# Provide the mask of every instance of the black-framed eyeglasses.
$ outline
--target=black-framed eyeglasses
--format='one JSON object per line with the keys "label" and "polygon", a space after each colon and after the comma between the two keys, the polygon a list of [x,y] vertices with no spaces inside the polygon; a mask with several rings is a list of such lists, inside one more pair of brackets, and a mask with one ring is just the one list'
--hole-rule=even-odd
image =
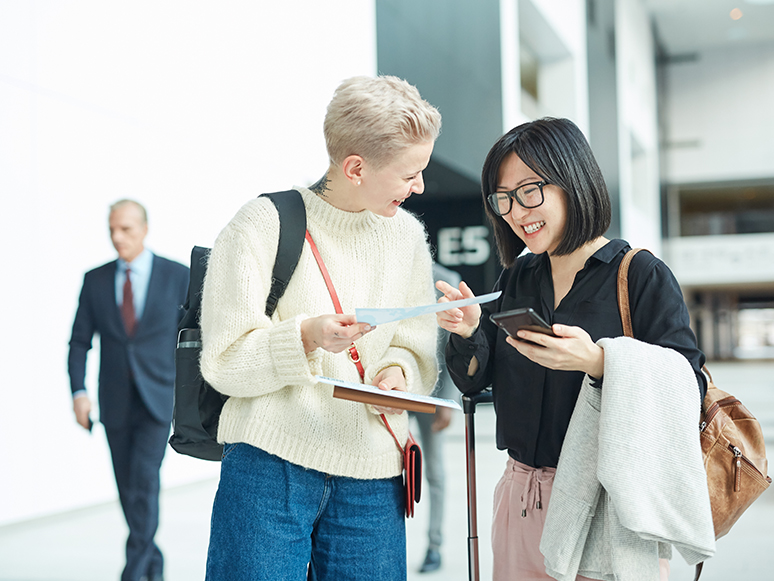
{"label": "black-framed eyeglasses", "polygon": [[535,208],[541,205],[544,201],[543,187],[549,184],[544,181],[525,184],[512,191],[504,192],[495,192],[487,197],[490,206],[496,215],[501,216],[507,215],[512,210],[512,205],[514,198],[523,207],[527,209]]}

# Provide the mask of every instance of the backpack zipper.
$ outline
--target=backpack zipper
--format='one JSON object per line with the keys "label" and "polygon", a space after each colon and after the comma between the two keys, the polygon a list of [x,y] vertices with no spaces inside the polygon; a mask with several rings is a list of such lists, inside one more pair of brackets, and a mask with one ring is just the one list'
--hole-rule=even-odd
{"label": "backpack zipper", "polygon": [[742,403],[734,396],[730,396],[713,403],[707,411],[705,415],[705,420],[700,425],[700,431],[703,432],[707,425],[711,422],[715,415],[719,412],[721,407],[725,407],[740,404]]}
{"label": "backpack zipper", "polygon": [[738,447],[728,444],[728,449],[734,454],[735,460],[735,492],[741,491],[741,467],[742,461],[765,479],[766,478],[754,464],[747,458],[744,455]]}
{"label": "backpack zipper", "polygon": [[734,491],[739,492],[741,488],[741,466],[742,454],[740,450],[735,446],[729,444],[729,449],[733,452],[735,460],[735,480]]}
{"label": "backpack zipper", "polygon": [[[755,465],[748,459],[743,454],[739,448],[729,443],[728,448],[732,453],[734,457],[734,491],[738,493],[741,489],[742,460],[747,464],[747,465],[758,473],[762,475]],[[741,404],[739,400],[733,396],[729,396],[712,404],[705,414],[705,420],[700,423],[700,432],[703,432],[721,408]]]}

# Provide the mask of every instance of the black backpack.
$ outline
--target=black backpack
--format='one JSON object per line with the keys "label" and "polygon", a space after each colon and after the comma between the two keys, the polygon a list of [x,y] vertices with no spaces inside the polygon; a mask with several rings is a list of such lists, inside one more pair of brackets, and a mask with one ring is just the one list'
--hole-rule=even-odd
{"label": "black backpack", "polygon": [[[201,349],[199,318],[201,295],[210,249],[197,246],[192,249],[188,296],[180,324],[176,354],[176,369],[174,393],[173,432],[168,443],[179,453],[207,460],[220,461],[224,446],[216,441],[220,414],[227,397],[210,386],[202,377],[199,364]],[[306,215],[303,200],[299,192],[295,190],[264,194],[274,203],[279,214],[280,232],[278,248],[272,275],[272,285],[266,301],[266,315],[271,317],[292,276],[300,257],[304,242],[306,229]]]}

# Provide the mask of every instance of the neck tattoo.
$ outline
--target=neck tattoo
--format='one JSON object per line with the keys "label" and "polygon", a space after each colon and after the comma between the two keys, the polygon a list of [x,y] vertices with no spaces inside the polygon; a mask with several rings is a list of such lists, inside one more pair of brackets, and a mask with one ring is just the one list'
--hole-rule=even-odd
{"label": "neck tattoo", "polygon": [[326,172],[316,183],[309,187],[309,190],[321,197],[327,198],[326,191],[331,191],[328,185],[330,181]]}

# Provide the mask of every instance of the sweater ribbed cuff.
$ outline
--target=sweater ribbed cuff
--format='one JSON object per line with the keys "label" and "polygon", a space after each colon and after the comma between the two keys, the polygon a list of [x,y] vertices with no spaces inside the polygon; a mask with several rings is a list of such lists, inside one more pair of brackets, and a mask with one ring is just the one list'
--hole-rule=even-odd
{"label": "sweater ribbed cuff", "polygon": [[380,371],[392,366],[397,366],[402,369],[406,382],[408,392],[424,394],[428,391],[422,384],[421,376],[417,365],[410,353],[403,349],[395,347],[391,347],[385,352],[385,357],[373,365],[369,366],[366,370],[365,379],[365,383],[372,384],[373,380]]}
{"label": "sweater ribbed cuff", "polygon": [[315,381],[310,369],[310,359],[305,352],[301,336],[300,325],[307,316],[299,315],[294,318],[280,322],[272,326],[269,332],[270,351],[276,375],[282,385],[313,385]]}

